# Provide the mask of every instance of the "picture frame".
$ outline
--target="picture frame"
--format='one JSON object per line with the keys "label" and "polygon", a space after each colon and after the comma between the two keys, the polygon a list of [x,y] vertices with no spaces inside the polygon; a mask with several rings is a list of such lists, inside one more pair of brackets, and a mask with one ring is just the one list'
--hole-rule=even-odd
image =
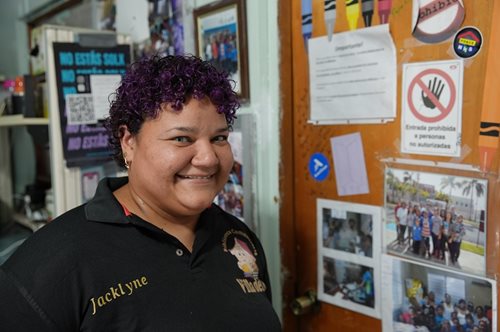
{"label": "picture frame", "polygon": [[248,102],[250,98],[249,87],[248,62],[245,0],[222,0],[198,8],[193,11],[193,15],[195,26],[195,33],[196,55],[203,59],[212,63],[218,68],[226,70],[235,84],[234,88],[238,95],[240,102]]}

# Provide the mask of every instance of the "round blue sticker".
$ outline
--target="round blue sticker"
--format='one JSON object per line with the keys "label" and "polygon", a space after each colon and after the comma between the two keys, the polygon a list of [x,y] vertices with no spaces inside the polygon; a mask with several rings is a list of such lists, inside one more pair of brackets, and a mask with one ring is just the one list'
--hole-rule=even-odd
{"label": "round blue sticker", "polygon": [[480,51],[482,44],[482,37],[481,33],[477,28],[469,26],[470,27],[465,27],[456,33],[453,43],[453,48],[455,53],[458,57],[465,58],[471,58],[475,56]]}
{"label": "round blue sticker", "polygon": [[311,176],[317,181],[323,181],[328,176],[330,168],[328,161],[328,160],[323,154],[319,153],[314,153],[311,157],[309,163],[309,168],[308,166]]}

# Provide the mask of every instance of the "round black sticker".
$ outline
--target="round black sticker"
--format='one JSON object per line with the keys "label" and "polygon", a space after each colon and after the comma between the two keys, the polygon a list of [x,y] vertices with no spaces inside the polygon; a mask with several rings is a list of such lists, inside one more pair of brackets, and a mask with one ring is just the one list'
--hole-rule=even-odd
{"label": "round black sticker", "polygon": [[465,27],[458,31],[455,36],[453,42],[453,48],[456,55],[461,58],[471,58],[475,56],[480,51],[482,44],[482,37],[481,33],[477,28],[468,26],[470,27]]}

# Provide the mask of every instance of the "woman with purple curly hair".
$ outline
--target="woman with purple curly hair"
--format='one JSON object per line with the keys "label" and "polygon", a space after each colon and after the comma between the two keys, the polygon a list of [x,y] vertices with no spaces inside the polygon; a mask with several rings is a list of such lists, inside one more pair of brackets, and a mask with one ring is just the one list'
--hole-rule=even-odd
{"label": "woman with purple curly hair", "polygon": [[181,111],[188,101],[193,98],[199,100],[207,98],[216,108],[218,112],[224,115],[229,126],[234,122],[236,110],[240,107],[236,94],[232,89],[231,82],[224,72],[220,72],[210,64],[194,56],[168,56],[163,58],[157,57],[145,58],[132,65],[117,91],[115,100],[111,103],[110,115],[107,121],[107,127],[112,134],[110,142],[119,163],[124,167],[120,139],[122,134],[120,126],[126,124],[132,134],[137,134],[142,124],[146,118],[156,118],[162,110],[162,105],[169,104],[175,111]]}
{"label": "woman with purple curly hair", "polygon": [[233,164],[233,157],[228,137],[239,104],[228,75],[194,56],[147,57],[132,65],[117,90],[106,125],[116,160],[127,169],[128,177],[106,178],[99,183],[94,199],[60,216],[29,238],[0,269],[0,331],[281,331],[280,323],[271,305],[271,293],[264,251],[257,237],[245,224],[213,203],[214,198],[226,183]]}

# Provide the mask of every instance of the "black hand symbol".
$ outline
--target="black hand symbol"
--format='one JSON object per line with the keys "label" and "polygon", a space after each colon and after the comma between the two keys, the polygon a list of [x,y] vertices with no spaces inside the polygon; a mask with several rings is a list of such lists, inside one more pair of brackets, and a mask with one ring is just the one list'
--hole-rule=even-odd
{"label": "black hand symbol", "polygon": [[[442,92],[443,92],[444,86],[443,82],[440,79],[438,82],[436,77],[435,76],[433,80],[429,80],[428,87],[431,93],[435,96],[438,101]],[[436,106],[429,97],[425,95],[424,91],[422,91],[421,94],[423,102],[425,106],[433,110]],[[431,85],[432,82],[432,87]]]}

